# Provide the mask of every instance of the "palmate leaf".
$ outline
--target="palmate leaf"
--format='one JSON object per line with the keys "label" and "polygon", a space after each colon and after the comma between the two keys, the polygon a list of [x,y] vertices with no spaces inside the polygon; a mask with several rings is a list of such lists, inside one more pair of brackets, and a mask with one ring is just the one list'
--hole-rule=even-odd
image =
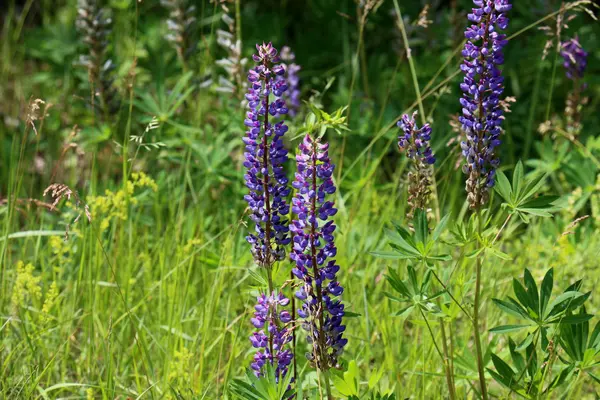
{"label": "palmate leaf", "polygon": [[510,214],[517,214],[525,223],[529,223],[529,216],[551,217],[553,212],[560,208],[557,203],[558,197],[554,196],[542,196],[535,198],[536,193],[541,189],[545,181],[547,174],[537,178],[524,179],[524,166],[520,160],[514,169],[512,184],[501,170],[497,172],[497,183],[495,190],[505,202],[501,206],[508,209]]}
{"label": "palmate leaf", "polygon": [[239,399],[248,400],[281,400],[288,399],[294,395],[293,391],[288,389],[290,386],[293,374],[289,373],[284,377],[278,380],[276,376],[274,366],[267,362],[264,373],[260,378],[255,376],[252,370],[248,369],[246,373],[246,380],[234,379],[230,387],[230,392]]}
{"label": "palmate leaf", "polygon": [[453,258],[447,254],[433,254],[432,250],[434,246],[447,226],[449,219],[449,215],[444,216],[437,225],[430,235],[426,213],[418,208],[415,213],[414,224],[414,235],[397,223],[393,223],[395,230],[388,229],[384,230],[390,246],[395,252],[378,251],[370,253],[374,256],[389,259],[395,259],[418,260],[424,262],[427,266],[432,266],[435,261],[449,261]]}

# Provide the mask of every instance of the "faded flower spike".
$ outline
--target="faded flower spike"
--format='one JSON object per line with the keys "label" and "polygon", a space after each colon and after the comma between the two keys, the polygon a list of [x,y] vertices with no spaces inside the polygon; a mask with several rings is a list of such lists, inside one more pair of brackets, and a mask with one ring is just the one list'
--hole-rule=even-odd
{"label": "faded flower spike", "polygon": [[408,198],[409,210],[407,217],[411,220],[416,209],[426,210],[427,203],[431,192],[431,168],[428,166],[435,163],[436,159],[429,144],[432,130],[429,124],[425,124],[419,129],[415,121],[416,111],[410,118],[406,113],[396,125],[403,130],[398,139],[398,145],[400,149],[406,151],[408,158],[413,161],[408,176]]}
{"label": "faded flower spike", "polygon": [[576,37],[566,41],[562,42],[560,54],[563,58],[563,65],[566,70],[566,76],[570,79],[575,80],[583,78],[587,63],[587,58],[588,54],[581,46],[577,37]]}
{"label": "faded flower spike", "polygon": [[500,145],[501,124],[504,118],[499,102],[504,88],[504,79],[499,68],[504,61],[502,48],[507,44],[506,35],[498,32],[507,28],[509,19],[504,14],[512,8],[509,0],[474,0],[475,7],[467,18],[474,23],[465,30],[467,41],[462,52],[464,59],[461,68],[465,76],[460,88],[464,92],[460,102],[463,108],[460,120],[467,137],[466,141],[461,144],[463,154],[466,160],[463,171],[469,175],[466,185],[470,207],[475,209],[485,204],[489,197],[489,189],[495,185],[495,171],[499,164],[495,148]]}
{"label": "faded flower spike", "polygon": [[574,88],[568,94],[565,108],[566,128],[569,133],[578,134],[581,129],[581,111],[588,102],[589,98],[581,95],[586,88],[586,84],[580,82],[584,75],[587,64],[587,58],[588,54],[581,46],[577,37],[576,37],[561,43],[561,54],[566,72],[566,76],[573,81]]}
{"label": "faded flower spike", "polygon": [[281,53],[281,58],[287,65],[285,77],[288,88],[284,96],[289,109],[289,113],[292,117],[296,115],[301,105],[300,100],[299,78],[297,74],[301,69],[301,67],[295,63],[295,55],[288,46],[283,46]]}
{"label": "faded flower spike", "polygon": [[348,341],[342,336],[345,329],[342,319],[344,315],[344,306],[339,298],[343,291],[336,275],[340,268],[334,258],[337,252],[334,240],[335,223],[329,219],[338,212],[332,201],[326,201],[326,196],[335,193],[336,189],[333,183],[332,177],[335,166],[331,163],[328,154],[328,144],[323,144],[307,135],[299,146],[299,153],[296,157],[298,167],[293,187],[298,191],[293,200],[292,212],[298,216],[292,222],[290,229],[294,235],[293,249],[290,257],[296,265],[292,273],[304,282],[295,296],[303,302],[302,308],[298,310],[298,315],[305,320],[302,326],[308,333],[308,341],[312,346],[312,353],[307,353],[307,358],[322,371],[337,366],[339,357]]}
{"label": "faded flower spike", "polygon": [[79,64],[85,67],[88,71],[88,78],[93,88],[94,100],[92,106],[99,109],[105,118],[117,112],[119,107],[118,93],[114,85],[114,72],[117,67],[109,56],[109,37],[111,32],[112,20],[108,9],[100,7],[98,0],[77,0],[77,11],[76,28],[82,36],[82,40],[86,47],[86,54],[80,55]]}
{"label": "faded flower spike", "polygon": [[[290,313],[282,308],[288,305],[290,301],[281,293],[277,294],[273,292],[268,298],[265,294],[258,296],[254,316],[251,320],[253,326],[259,330],[249,337],[254,348],[261,349],[255,355],[251,368],[257,376],[261,376],[263,372],[263,366],[268,362],[275,366],[276,378],[279,379],[285,376],[293,357],[292,351],[285,349],[285,345],[292,340],[291,330],[286,326],[292,319]],[[269,335],[265,334],[265,328]]]}
{"label": "faded flower spike", "polygon": [[252,246],[252,253],[257,264],[264,267],[270,267],[276,262],[285,258],[284,246],[290,243],[288,221],[284,218],[289,212],[289,206],[285,201],[290,192],[289,182],[284,171],[284,165],[288,158],[288,153],[283,144],[283,136],[288,129],[284,122],[269,121],[269,115],[273,118],[288,113],[285,102],[281,97],[287,88],[285,81],[276,78],[284,74],[285,70],[279,62],[276,49],[269,43],[257,47],[258,53],[252,57],[259,64],[247,74],[250,85],[246,98],[248,102],[248,111],[244,122],[248,129],[243,140],[246,146],[244,166],[248,169],[244,179],[250,192],[245,198],[251,210],[251,218],[255,223],[255,234],[247,235],[247,240]]}

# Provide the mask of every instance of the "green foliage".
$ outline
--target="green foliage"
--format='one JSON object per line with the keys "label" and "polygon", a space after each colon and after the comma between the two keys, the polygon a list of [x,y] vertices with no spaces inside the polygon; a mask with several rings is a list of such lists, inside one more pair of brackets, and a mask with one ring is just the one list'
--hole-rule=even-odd
{"label": "green foliage", "polygon": [[294,395],[294,392],[288,389],[290,385],[293,376],[290,372],[283,380],[277,377],[274,367],[267,362],[265,369],[266,369],[265,375],[259,378],[255,376],[254,372],[249,369],[246,373],[246,380],[234,379],[231,385],[231,392],[240,399],[247,400],[281,400],[288,399]]}
{"label": "green foliage", "polygon": [[533,179],[525,179],[523,165],[520,160],[516,165],[511,184],[502,171],[498,171],[495,189],[505,202],[501,206],[511,214],[515,214],[521,218],[524,222],[528,223],[531,216],[552,217],[552,211],[557,211],[556,202],[559,198],[555,196],[537,196],[538,192],[544,184],[546,179],[546,175]]}
{"label": "green foliage", "polygon": [[446,215],[436,226],[430,235],[428,226],[427,215],[423,210],[417,209],[415,213],[414,222],[414,233],[411,233],[399,224],[394,224],[395,231],[390,230],[386,230],[386,235],[394,252],[372,252],[374,256],[390,259],[401,259],[418,261],[429,265],[437,261],[448,261],[452,259],[450,255],[446,254],[439,254],[434,251],[434,246],[439,240],[442,233],[445,229],[450,216]]}

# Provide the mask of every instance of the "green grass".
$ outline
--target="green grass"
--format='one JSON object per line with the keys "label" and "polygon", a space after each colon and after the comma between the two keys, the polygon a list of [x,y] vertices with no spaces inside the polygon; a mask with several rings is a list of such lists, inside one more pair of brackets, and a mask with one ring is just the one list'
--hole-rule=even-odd
{"label": "green grass", "polygon": [[[116,117],[104,123],[84,105],[90,93],[86,73],[72,64],[80,50],[73,24],[76,8],[73,1],[43,2],[23,11],[11,0],[4,13],[0,69],[0,201],[0,279],[0,398],[170,398],[229,399],[229,383],[243,375],[254,355],[248,337],[253,329],[249,321],[260,285],[245,237],[250,228],[245,208],[242,157],[243,112],[237,101],[209,90],[173,91],[178,81],[185,89],[219,73],[212,66],[223,52],[215,43],[214,30],[222,28],[216,4],[198,2],[198,23],[202,38],[190,75],[186,75],[175,53],[163,40],[165,12],[154,2],[112,1],[115,25],[112,50],[120,64],[117,74],[124,100]],[[436,347],[441,341],[439,319],[414,315],[406,319],[394,316],[401,308],[385,295],[392,290],[384,275],[396,268],[404,278],[407,262],[375,258],[370,252],[389,249],[383,230],[394,221],[405,222],[407,160],[396,153],[396,122],[402,113],[417,109],[434,124],[434,148],[439,155],[435,175],[437,196],[431,220],[452,212],[452,222],[468,218],[462,172],[454,167],[460,154],[456,145],[445,145],[454,134],[448,125],[449,115],[459,110],[457,103],[461,38],[444,37],[453,9],[441,8],[444,29],[435,27],[409,40],[415,58],[409,63],[390,49],[393,4],[386,2],[360,25],[352,1],[335,6],[326,1],[314,1],[303,11],[289,1],[271,1],[269,11],[260,11],[260,2],[250,1],[236,14],[244,34],[244,55],[250,55],[254,41],[290,42],[303,69],[303,98],[308,100],[312,90],[323,91],[329,78],[336,78],[327,92],[316,98],[330,112],[349,103],[350,132],[341,137],[328,131],[333,161],[337,163],[337,244],[344,303],[353,316],[346,319],[348,343],[343,362],[356,361],[361,374],[360,384],[363,395],[375,370],[384,370],[375,388],[394,391],[398,398],[426,399],[447,397],[446,377]],[[483,261],[481,314],[485,361],[491,370],[490,351],[508,358],[507,336],[487,334],[489,327],[511,322],[490,300],[512,294],[511,281],[529,267],[537,281],[553,266],[556,285],[562,290],[577,279],[584,279],[583,290],[593,292],[586,311],[596,314],[600,303],[594,292],[600,281],[597,263],[600,248],[598,171],[586,152],[573,145],[567,158],[556,164],[542,191],[572,199],[552,218],[534,218],[529,225],[511,218],[500,240],[500,249],[511,256],[511,261],[488,257]],[[551,60],[540,61],[543,38],[532,24],[553,14],[556,7],[540,15],[517,10],[505,70],[509,94],[518,97],[512,113],[507,115],[502,167],[510,171],[521,157],[532,170],[551,163],[540,149],[543,138],[536,132],[545,115],[560,115],[569,83]],[[457,398],[479,398],[471,322],[447,296],[446,325],[452,349]],[[584,112],[584,133],[578,138],[596,158],[600,152],[593,127],[598,125],[599,29],[581,16],[575,22],[590,49],[590,101]],[[464,307],[473,308],[475,260],[466,256],[471,250],[440,244],[454,259],[438,265],[436,272]],[[82,210],[65,201],[53,212],[26,199],[52,202],[41,194],[53,182],[67,183],[91,206],[92,220],[73,221]],[[558,391],[555,398],[595,398],[599,385],[582,378]],[[298,368],[310,398],[318,398],[317,377],[305,361],[306,345],[299,339]],[[41,98],[52,105],[46,117],[33,121],[38,134],[21,118],[30,98]],[[128,138],[142,134],[152,115],[160,118],[160,127],[149,132],[146,141],[165,145],[146,152]],[[313,27],[330,20],[336,34],[319,49]],[[143,171],[157,184],[126,189],[135,171]],[[492,398],[510,398],[508,391],[487,377]],[[493,225],[500,227],[507,217],[495,195]],[[290,261],[276,266],[276,283],[289,278]],[[415,20],[421,7],[399,3],[403,13]],[[124,83],[136,57],[135,84],[129,90]],[[17,274],[19,261],[34,266],[32,274]],[[303,125],[302,117],[291,121],[290,138]],[[550,144],[554,155],[565,140],[559,137]],[[438,37],[435,52],[427,50],[427,40]],[[571,228],[568,224],[585,214],[591,217]],[[54,300],[48,294],[54,282],[59,293]],[[68,136],[75,124],[81,130],[75,137]],[[314,17],[308,29],[298,25]],[[468,2],[459,2],[458,11],[466,9]]]}

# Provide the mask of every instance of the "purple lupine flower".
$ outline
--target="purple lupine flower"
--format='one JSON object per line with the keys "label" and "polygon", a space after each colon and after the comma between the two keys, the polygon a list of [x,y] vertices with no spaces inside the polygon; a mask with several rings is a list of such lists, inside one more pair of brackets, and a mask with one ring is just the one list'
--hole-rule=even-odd
{"label": "purple lupine flower", "polygon": [[287,67],[285,77],[287,83],[288,89],[284,96],[284,97],[289,108],[289,113],[292,117],[296,116],[301,104],[300,99],[299,81],[298,72],[300,71],[301,67],[295,63],[295,55],[288,46],[284,46],[281,51],[281,59],[286,63]]}
{"label": "purple lupine flower", "polygon": [[565,110],[565,128],[570,133],[576,135],[581,131],[581,111],[590,99],[586,96],[582,96],[582,92],[586,89],[587,85],[580,82],[584,75],[587,64],[587,59],[588,53],[582,48],[577,37],[576,37],[561,43],[561,49],[560,53],[563,58],[563,65],[565,68],[567,78],[573,81],[573,89],[568,93]]}
{"label": "purple lupine flower", "polygon": [[272,43],[255,46],[259,52],[252,57],[258,65],[249,71],[248,78],[250,85],[246,98],[248,102],[248,110],[244,123],[248,128],[244,141],[246,148],[244,165],[247,169],[245,180],[250,192],[245,198],[252,212],[250,217],[255,223],[255,234],[248,235],[246,239],[252,246],[252,253],[258,265],[270,268],[274,263],[285,258],[284,246],[290,243],[288,222],[285,217],[289,212],[289,206],[285,201],[290,192],[284,168],[284,164],[288,158],[288,153],[283,144],[283,136],[288,129],[283,120],[276,122],[272,119],[287,114],[288,110],[282,96],[287,89],[286,81],[276,78],[285,74],[285,67],[279,63],[277,52]]}
{"label": "purple lupine flower", "polygon": [[281,293],[277,294],[273,292],[268,297],[264,294],[258,295],[254,316],[251,320],[253,326],[259,330],[253,333],[249,338],[254,348],[260,349],[255,354],[251,367],[258,378],[264,373],[263,369],[264,365],[268,362],[275,366],[276,379],[284,377],[293,358],[293,353],[284,346],[292,340],[291,330],[288,325],[292,318],[289,312],[282,308],[287,306],[290,301]]}
{"label": "purple lupine flower", "polygon": [[467,18],[474,23],[464,31],[467,41],[462,52],[464,59],[461,68],[465,75],[460,87],[463,92],[460,102],[463,108],[460,120],[467,137],[466,141],[461,144],[463,154],[466,160],[463,171],[469,175],[466,186],[470,208],[476,208],[486,203],[489,197],[489,189],[495,185],[495,171],[499,164],[495,148],[500,144],[501,124],[504,118],[499,103],[504,87],[504,81],[499,66],[504,63],[503,48],[507,44],[506,35],[499,33],[508,27],[508,18],[504,14],[512,8],[509,0],[473,0],[475,7]]}
{"label": "purple lupine flower", "polygon": [[425,124],[422,128],[418,128],[415,119],[417,112],[414,112],[411,118],[406,114],[398,121],[397,126],[402,129],[404,135],[399,135],[398,142],[399,147],[405,150],[409,158],[417,160],[425,164],[434,164],[436,160],[429,144],[432,130],[429,124]]}
{"label": "purple lupine flower", "polygon": [[398,136],[398,145],[400,149],[406,151],[407,156],[412,162],[408,174],[408,206],[407,218],[412,219],[417,208],[425,211],[431,192],[431,176],[432,170],[429,166],[434,164],[436,159],[430,146],[431,134],[432,130],[429,124],[425,124],[419,129],[415,121],[416,112],[410,117],[406,114],[398,121],[397,126],[402,129],[402,133]]}
{"label": "purple lupine flower", "polygon": [[588,54],[581,46],[577,37],[576,37],[561,43],[561,49],[560,54],[563,58],[563,64],[566,70],[566,76],[570,79],[574,80],[583,78],[584,73],[587,65],[587,58]]}
{"label": "purple lupine flower", "polygon": [[332,177],[335,167],[331,162],[328,155],[328,144],[323,144],[307,135],[299,146],[299,152],[296,157],[297,161],[297,172],[292,186],[298,191],[292,202],[292,211],[297,217],[291,222],[290,229],[294,235],[293,247],[290,257],[295,263],[292,273],[304,283],[295,294],[297,298],[303,301],[302,308],[298,310],[298,315],[304,319],[303,328],[308,331],[308,341],[312,346],[312,353],[307,353],[307,358],[322,371],[337,366],[338,359],[348,341],[342,336],[345,329],[342,319],[344,315],[344,307],[339,296],[344,292],[337,279],[336,275],[340,268],[335,259],[337,251],[334,241],[334,233],[336,226],[330,218],[338,212],[333,203],[325,197],[336,192]]}

